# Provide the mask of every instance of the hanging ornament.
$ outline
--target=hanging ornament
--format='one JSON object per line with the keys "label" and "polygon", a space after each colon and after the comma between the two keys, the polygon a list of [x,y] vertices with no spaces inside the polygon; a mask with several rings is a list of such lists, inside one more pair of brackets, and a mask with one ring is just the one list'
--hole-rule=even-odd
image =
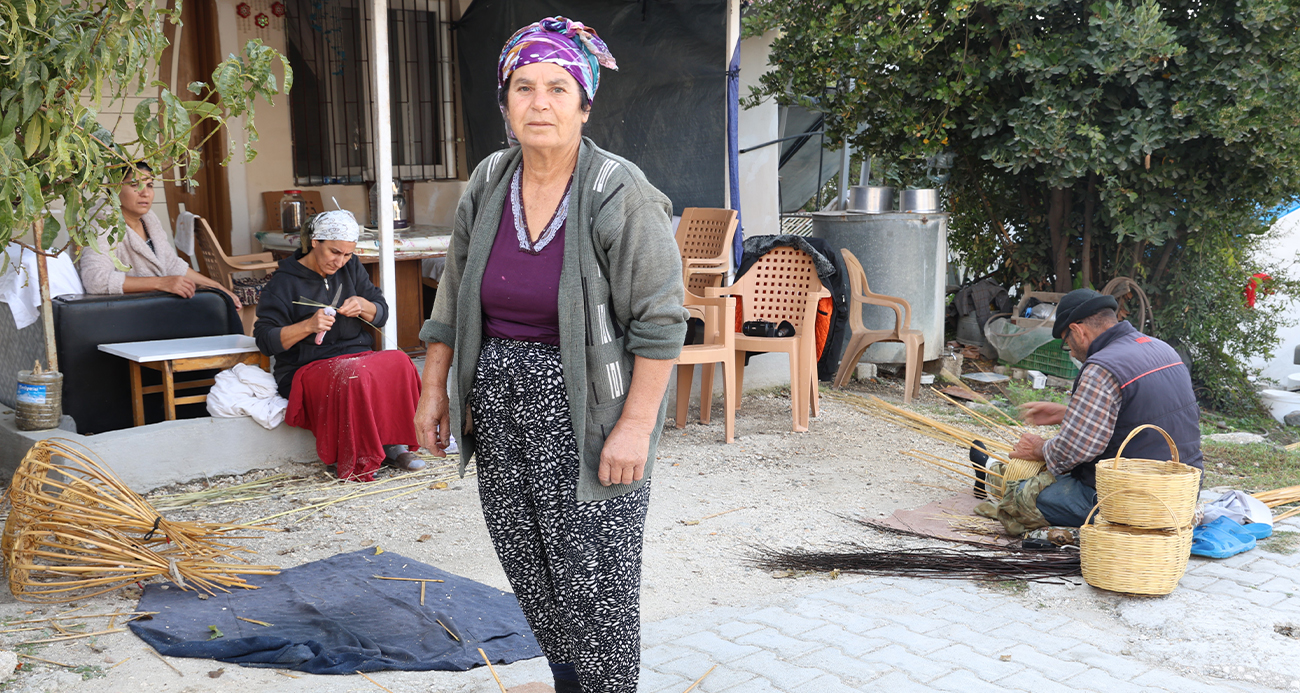
{"label": "hanging ornament", "polygon": [[253,29],[251,19],[253,13],[252,6],[247,2],[240,2],[236,7],[236,11],[238,18],[238,27],[241,32],[248,33]]}
{"label": "hanging ornament", "polygon": [[284,3],[277,0],[270,5],[271,12],[275,17],[280,18],[284,17],[286,10]]}

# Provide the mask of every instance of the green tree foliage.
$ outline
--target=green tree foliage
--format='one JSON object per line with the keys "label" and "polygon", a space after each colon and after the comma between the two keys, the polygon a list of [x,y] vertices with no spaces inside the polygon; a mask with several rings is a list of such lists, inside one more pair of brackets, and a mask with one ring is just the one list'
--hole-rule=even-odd
{"label": "green tree foliage", "polygon": [[[830,140],[848,139],[857,150],[917,171],[924,159],[946,151],[956,158],[944,195],[952,218],[950,244],[969,267],[994,269],[1007,285],[1029,282],[1044,290],[1066,291],[1081,285],[1099,287],[1115,276],[1134,276],[1154,301],[1156,334],[1182,344],[1195,359],[1194,371],[1215,401],[1240,404],[1242,369],[1228,354],[1269,352],[1286,300],[1272,299],[1255,311],[1244,308],[1241,289],[1250,274],[1264,269],[1274,275],[1293,258],[1277,258],[1278,266],[1257,267],[1251,255],[1270,222],[1262,216],[1300,194],[1300,4],[1292,0],[1148,0],[1088,3],[1068,0],[772,0],[752,6],[745,30],[754,33],[779,28],[770,59],[773,68],[749,100],[771,97],[824,112]],[[1279,296],[1290,296],[1295,288],[1281,280]]]}
{"label": "green tree foliage", "polygon": [[[40,219],[45,223],[41,248],[49,248],[61,229],[49,206],[61,200],[71,243],[87,245],[90,216],[109,204],[118,226],[114,241],[126,232],[115,191],[137,161],[147,162],[158,172],[176,165],[189,176],[199,167],[201,153],[192,136],[197,130],[215,136],[234,117],[244,116],[250,142],[256,141],[253,102],[258,95],[270,100],[280,90],[271,66],[278,61],[284,66],[284,92],[291,86],[292,74],[286,58],[257,41],[249,41],[241,56],[232,55],[215,69],[210,83],[194,82],[187,86],[188,94],[176,94],[151,77],[167,44],[163,29],[165,20],[179,25],[180,0],[173,10],[157,9],[153,2],[136,0],[5,0],[0,6],[0,245],[23,236]],[[157,89],[158,96],[142,99],[133,114],[138,139],[118,143],[97,119],[98,113],[120,111],[123,99]],[[249,146],[243,155],[250,161],[256,152]],[[230,154],[238,148],[232,138]]]}

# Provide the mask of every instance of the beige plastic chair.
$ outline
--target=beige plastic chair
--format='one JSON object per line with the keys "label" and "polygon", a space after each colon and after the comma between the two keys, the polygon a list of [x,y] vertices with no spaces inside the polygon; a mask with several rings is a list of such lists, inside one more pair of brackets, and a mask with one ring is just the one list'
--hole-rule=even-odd
{"label": "beige plastic chair", "polygon": [[743,393],[743,352],[783,352],[789,354],[793,427],[794,431],[808,431],[809,409],[816,416],[819,409],[816,373],[815,323],[819,299],[832,295],[822,285],[811,257],[803,251],[790,247],[777,247],[758,259],[736,283],[727,289],[728,293],[741,298],[742,321],[765,320],[778,324],[785,319],[795,327],[795,337],[749,337],[737,332],[734,338],[737,355],[737,393]]}
{"label": "beige plastic chair", "polygon": [[712,208],[692,208],[684,208],[677,230],[676,238],[683,265],[683,275],[687,290],[699,296],[705,296],[703,288],[723,286],[729,267],[729,260],[738,219],[736,210]]}
{"label": "beige plastic chair", "polygon": [[212,279],[219,282],[229,290],[234,291],[233,273],[277,269],[278,263],[273,260],[273,253],[267,252],[232,257],[225,255],[206,219],[196,216],[196,244],[201,263],[202,273]]}
{"label": "beige plastic chair", "polygon": [[[238,272],[249,272],[261,270],[274,270],[278,268],[278,262],[274,261],[272,253],[266,252],[230,257],[225,254],[205,218],[195,217],[196,246],[203,275],[220,283],[229,291],[235,292],[233,275]],[[246,303],[240,311],[240,315],[245,334],[250,334],[256,315],[255,301]]]}
{"label": "beige plastic chair", "polygon": [[[851,285],[851,304],[849,312],[851,336],[833,383],[834,387],[840,388],[844,386],[866,349],[875,342],[903,342],[906,354],[904,403],[910,403],[913,397],[919,394],[920,377],[922,368],[924,339],[921,331],[910,328],[911,307],[905,299],[875,293],[870,290],[864,269],[856,257],[847,249],[842,249],[841,253],[845,261]],[[886,330],[867,330],[862,319],[862,309],[864,305],[874,305],[892,309],[896,316],[894,328]]]}
{"label": "beige plastic chair", "polygon": [[[735,299],[724,295],[730,290],[706,286],[704,298],[686,291],[684,305],[688,308],[706,308],[705,335],[721,335],[717,342],[684,346],[677,362],[676,426],[680,429],[685,427],[695,364],[703,364],[700,400],[700,421],[705,424],[710,423],[714,365],[721,362],[724,376],[725,443],[733,443],[735,411],[737,404],[737,381],[735,339]],[[715,324],[709,324],[711,318]]]}

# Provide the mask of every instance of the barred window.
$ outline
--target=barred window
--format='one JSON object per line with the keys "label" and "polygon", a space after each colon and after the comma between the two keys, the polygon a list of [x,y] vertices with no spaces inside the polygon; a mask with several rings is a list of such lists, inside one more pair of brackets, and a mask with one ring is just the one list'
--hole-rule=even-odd
{"label": "barred window", "polygon": [[[366,0],[287,0],[285,23],[287,53],[294,72],[294,84],[290,94],[295,184],[305,186],[370,182],[376,179],[373,145],[376,137],[371,49],[371,3]],[[388,0],[391,117],[393,176],[398,181],[457,179],[451,34],[448,0]]]}

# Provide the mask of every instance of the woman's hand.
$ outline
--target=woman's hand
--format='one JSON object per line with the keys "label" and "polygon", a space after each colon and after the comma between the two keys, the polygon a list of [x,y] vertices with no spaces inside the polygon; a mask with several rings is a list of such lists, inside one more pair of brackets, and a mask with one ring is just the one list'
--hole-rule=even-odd
{"label": "woman's hand", "polygon": [[1019,406],[1022,420],[1031,425],[1053,425],[1061,423],[1067,410],[1066,405],[1053,402],[1031,402]]}
{"label": "woman's hand", "polygon": [[649,451],[650,433],[634,426],[626,425],[621,419],[606,439],[602,450],[598,478],[602,485],[629,484],[642,479]]}
{"label": "woman's hand", "polygon": [[336,313],[349,317],[360,317],[368,322],[374,319],[376,312],[376,307],[374,303],[366,299],[359,296],[352,296],[347,299],[337,308]]}
{"label": "woman's hand", "polygon": [[453,354],[452,348],[439,342],[430,342],[426,350],[425,367],[422,374],[422,387],[414,421],[418,444],[436,456],[445,456],[445,451],[450,442],[451,428],[447,380]]}
{"label": "woman's hand", "polygon": [[165,276],[156,278],[156,289],[166,292],[185,298],[192,298],[196,290],[196,284],[185,276]]}
{"label": "woman's hand", "polygon": [[336,320],[334,316],[326,312],[325,309],[318,309],[314,314],[302,323],[305,327],[308,333],[317,333],[329,331]]}
{"label": "woman's hand", "polygon": [[429,451],[435,456],[445,456],[450,434],[449,399],[445,388],[426,388],[422,390],[416,410],[414,424],[419,445]]}

